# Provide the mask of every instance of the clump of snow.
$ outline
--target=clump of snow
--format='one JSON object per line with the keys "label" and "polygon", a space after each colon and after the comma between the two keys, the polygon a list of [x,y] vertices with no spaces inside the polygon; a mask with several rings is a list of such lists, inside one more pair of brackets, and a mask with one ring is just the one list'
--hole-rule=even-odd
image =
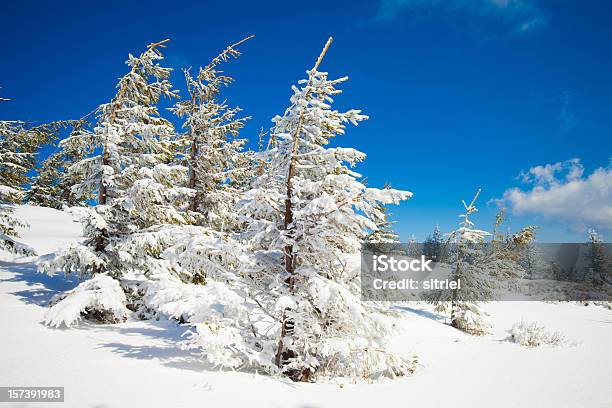
{"label": "clump of snow", "polygon": [[82,283],[72,290],[55,296],[50,302],[51,307],[45,315],[44,323],[49,326],[58,327],[65,325],[69,327],[77,322],[83,317],[105,323],[116,323],[126,321],[128,314],[128,310],[125,305],[126,298],[119,282],[106,275],[98,275]]}
{"label": "clump of snow", "polygon": [[555,331],[553,332],[546,330],[545,326],[541,325],[536,322],[530,322],[520,321],[522,322],[515,323],[509,332],[511,334],[508,338],[510,341],[528,347],[537,347],[543,345],[547,345],[558,346],[566,343],[565,337],[560,333]]}

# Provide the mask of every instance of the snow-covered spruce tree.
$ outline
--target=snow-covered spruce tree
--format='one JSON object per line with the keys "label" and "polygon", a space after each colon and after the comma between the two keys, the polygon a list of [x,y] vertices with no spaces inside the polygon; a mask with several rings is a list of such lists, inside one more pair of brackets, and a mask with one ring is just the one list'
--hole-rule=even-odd
{"label": "snow-covered spruce tree", "polygon": [[83,182],[83,175],[76,172],[69,173],[68,169],[71,165],[83,159],[92,153],[91,133],[88,127],[90,126],[87,116],[78,120],[66,121],[66,125],[71,127],[70,133],[66,139],[60,141],[56,151],[41,163],[37,170],[37,174],[32,180],[31,185],[24,199],[31,204],[60,209],[64,207],[82,206],[87,201],[93,198],[91,194],[78,195],[71,187]]}
{"label": "snow-covered spruce tree", "polygon": [[[234,206],[248,179],[253,173],[250,153],[241,151],[247,140],[236,138],[247,118],[235,118],[240,109],[229,109],[226,104],[219,101],[219,95],[223,87],[231,83],[232,79],[218,70],[218,66],[232,57],[236,58],[241,54],[235,49],[252,35],[228,47],[205,67],[200,69],[196,79],[186,69],[185,74],[190,99],[177,103],[172,110],[180,117],[185,119],[185,132],[177,137],[178,164],[168,168],[178,177],[166,178],[183,191],[181,203],[174,203],[184,220],[175,220],[171,223],[151,225],[138,232],[130,242],[130,252],[145,254],[143,268],[155,271],[156,279],[179,279],[168,283],[168,290],[176,294],[183,290],[190,294],[190,288],[181,288],[180,283],[206,284],[220,276],[226,281],[228,271],[237,268],[237,259],[241,251],[240,245],[232,239],[231,235],[237,226]],[[165,290],[161,290],[161,295],[154,295],[153,308],[165,309],[163,301]],[[186,321],[190,321],[191,312],[187,310],[177,316]],[[159,285],[154,285],[156,291],[160,291]],[[177,223],[183,226],[168,225]]]}
{"label": "snow-covered spruce tree", "polygon": [[251,296],[270,318],[277,322],[277,332],[256,333],[262,352],[273,351],[273,361],[278,370],[296,381],[309,381],[330,376],[369,378],[386,374],[391,376],[409,373],[414,367],[402,358],[386,351],[386,341],[394,325],[381,306],[360,302],[359,275],[347,268],[345,254],[357,253],[361,243],[376,226],[374,215],[378,203],[391,204],[410,197],[412,193],[391,189],[368,189],[356,179],[361,176],[349,168],[366,158],[364,154],[351,148],[329,147],[330,139],[345,133],[347,123],[355,124],[368,118],[358,110],[342,112],[332,109],[333,97],[341,92],[335,88],[348,78],[329,80],[327,74],[317,70],[331,42],[331,37],[307,77],[294,87],[290,106],[282,116],[275,117],[271,137],[274,141],[266,154],[266,171],[239,203],[247,229],[245,235],[255,255],[252,266],[245,274],[251,282]]}
{"label": "snow-covered spruce tree", "polygon": [[[96,211],[89,214],[85,235],[90,238],[85,244],[65,251],[44,267],[48,269],[78,270],[89,262],[100,260],[105,263],[90,269],[96,275],[92,280],[100,280],[105,272],[116,279],[116,286],[101,281],[74,291],[70,296],[53,306],[49,313],[48,321],[53,324],[70,324],[78,320],[79,315],[65,315],[66,311],[76,311],[84,316],[105,317],[108,322],[116,321],[126,315],[114,306],[112,310],[81,310],[63,307],[64,302],[74,302],[89,308],[101,307],[123,303],[144,318],[160,313],[197,325],[217,328],[206,343],[205,352],[210,362],[235,367],[236,359],[230,360],[219,354],[227,337],[223,325],[235,326],[229,347],[236,352],[238,332],[244,344],[248,336],[240,328],[251,330],[246,309],[235,292],[240,287],[233,272],[240,262],[241,249],[224,234],[207,226],[199,225],[201,220],[196,213],[188,211],[195,190],[188,187],[189,168],[177,163],[181,142],[170,138],[171,129],[168,123],[156,116],[138,124],[139,117],[130,117],[133,127],[153,137],[142,151],[122,142],[132,134],[116,137],[122,143],[110,149],[104,145],[99,147],[111,153],[120,149],[122,155],[135,157],[124,164],[113,162],[114,155],[110,153],[106,163],[110,174],[115,175],[105,189],[106,205],[98,205]],[[97,252],[96,238],[102,230],[106,245],[103,251]],[[110,118],[95,129],[93,137],[103,133],[104,127],[109,126]],[[127,295],[122,299],[117,298],[117,286]],[[119,127],[122,113],[118,111],[114,128]],[[153,107],[142,109],[156,115],[157,111]],[[105,296],[95,295],[100,289],[108,292]],[[154,128],[144,127],[148,123],[157,124]],[[220,305],[224,305],[222,317],[219,312]],[[159,74],[157,83],[166,76]],[[150,101],[155,103],[162,93]],[[88,188],[85,184],[75,188]]]}
{"label": "snow-covered spruce tree", "polygon": [[593,229],[588,230],[588,251],[586,255],[588,264],[585,276],[587,281],[597,285],[600,285],[606,282],[612,283],[612,278],[609,254],[608,253],[602,235]]}
{"label": "snow-covered spruce tree", "polygon": [[23,126],[20,122],[0,121],[0,249],[24,255],[32,254],[31,249],[13,238],[18,237],[17,228],[28,225],[14,216],[14,205],[21,202],[22,194],[21,187],[23,180],[20,176],[26,173],[30,165],[32,153],[22,152],[22,145],[28,141],[23,134]]}
{"label": "snow-covered spruce tree", "polygon": [[[2,120],[0,124],[0,249],[22,255],[34,255],[34,250],[16,240],[18,227],[24,227],[28,225],[14,216],[14,206],[22,201],[24,196],[23,187],[28,181],[28,173],[35,167],[36,153],[39,147],[54,140],[59,130],[63,126],[63,122],[57,122],[31,127],[21,121],[8,121]],[[5,102],[9,99],[1,99]]]}
{"label": "snow-covered spruce tree", "polygon": [[422,254],[422,249],[420,245],[418,243],[416,238],[414,234],[413,234],[408,241],[407,246],[407,254],[409,257],[416,258],[421,256]]}
{"label": "snow-covered spruce tree", "polygon": [[[463,218],[460,228],[448,234],[455,247],[451,259],[453,270],[449,278],[450,280],[460,282],[460,289],[447,289],[434,291],[426,296],[426,300],[436,304],[437,310],[443,311],[450,307],[451,325],[468,333],[478,335],[486,334],[488,325],[479,306],[480,302],[492,300],[498,289],[510,289],[515,280],[524,275],[524,270],[518,261],[525,246],[535,238],[535,227],[529,226],[514,234],[506,236],[475,229],[471,217],[477,210],[475,203],[480,193],[479,189],[469,205],[462,201],[466,212],[459,216]],[[505,213],[501,212],[496,218],[495,232],[502,225]],[[488,243],[484,242],[488,235],[493,239]]]}
{"label": "snow-covered spruce tree", "polygon": [[242,150],[247,141],[237,137],[248,118],[237,117],[240,108],[230,108],[219,97],[222,88],[229,85],[234,80],[219,70],[219,65],[231,58],[238,58],[240,54],[236,47],[255,36],[251,35],[228,47],[204,67],[200,68],[196,77],[192,76],[189,70],[184,70],[189,98],[178,102],[172,110],[184,121],[183,127],[186,131],[179,136],[178,142],[184,150],[183,157],[189,168],[188,182],[187,187],[195,191],[190,201],[189,210],[200,219],[199,224],[219,230],[232,230],[236,225],[234,206],[251,175],[253,166],[252,155]]}
{"label": "snow-covered spruce tree", "polygon": [[443,237],[441,232],[439,226],[436,225],[432,235],[427,237],[423,245],[423,254],[427,259],[431,259],[435,261],[435,262],[439,262],[443,260],[443,254],[445,247]]}
{"label": "snow-covered spruce tree", "polygon": [[142,259],[128,250],[134,233],[153,224],[184,221],[184,215],[168,202],[187,194],[186,189],[174,188],[176,179],[185,169],[170,168],[169,164],[175,157],[175,147],[172,140],[174,133],[171,123],[159,115],[157,104],[161,97],[177,97],[168,80],[171,69],[160,66],[157,62],[164,58],[160,50],[169,40],[149,44],[146,51],[136,58],[130,54],[126,63],[130,68],[129,72],[119,80],[116,96],[108,103],[101,105],[98,109],[98,122],[92,133],[83,132],[73,136],[72,142],[83,146],[77,139],[83,139],[90,144],[89,149],[93,154],[71,165],[67,174],[83,181],[71,188],[77,196],[98,195],[97,205],[85,214],[84,221],[85,241],[65,248],[52,260],[41,264],[41,268],[50,272],[58,270],[83,274],[106,273],[118,278],[133,265],[142,263]]}
{"label": "snow-covered spruce tree", "polygon": [[530,279],[542,279],[546,277],[545,274],[546,265],[542,252],[534,241],[528,243],[524,246],[518,261],[525,271],[525,278]]}
{"label": "snow-covered spruce tree", "polygon": [[438,310],[445,310],[450,307],[450,324],[454,327],[476,335],[486,334],[488,325],[483,318],[483,313],[478,305],[479,301],[491,300],[496,286],[488,269],[483,267],[482,263],[485,237],[492,234],[482,230],[475,229],[471,217],[477,210],[475,203],[480,193],[479,189],[469,205],[462,201],[466,212],[459,216],[463,218],[459,229],[452,231],[449,235],[449,239],[453,242],[455,247],[453,263],[453,270],[448,280],[460,282],[460,289],[448,289],[435,291],[426,299],[436,305]]}

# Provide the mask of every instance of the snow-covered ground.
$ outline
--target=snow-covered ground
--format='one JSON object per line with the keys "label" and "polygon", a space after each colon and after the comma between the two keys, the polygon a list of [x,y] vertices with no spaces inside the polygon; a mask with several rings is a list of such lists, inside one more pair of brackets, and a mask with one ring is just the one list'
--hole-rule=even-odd
{"label": "snow-covered ground", "polygon": [[[466,335],[444,324],[444,318],[425,305],[416,303],[399,306],[405,311],[404,330],[395,340],[393,346],[418,355],[419,368],[412,377],[369,384],[298,384],[252,373],[218,371],[176,345],[185,329],[171,321],[131,321],[121,324],[105,326],[83,323],[73,329],[51,329],[41,325],[48,301],[53,294],[75,287],[77,281],[60,275],[50,277],[37,273],[32,259],[15,259],[5,254],[0,255],[0,386],[65,386],[65,403],[52,406],[81,407],[236,407],[240,406],[259,407],[329,408],[334,407],[524,407],[612,407],[612,311],[601,307],[531,302],[488,303],[484,308],[491,314],[492,334],[483,338]],[[41,256],[79,237],[80,227],[67,213],[39,207],[21,207],[16,214],[30,222],[31,228],[23,233],[23,241],[33,246]],[[530,349],[505,341],[507,330],[522,319],[537,322],[564,335],[569,343],[560,347],[544,346]]]}

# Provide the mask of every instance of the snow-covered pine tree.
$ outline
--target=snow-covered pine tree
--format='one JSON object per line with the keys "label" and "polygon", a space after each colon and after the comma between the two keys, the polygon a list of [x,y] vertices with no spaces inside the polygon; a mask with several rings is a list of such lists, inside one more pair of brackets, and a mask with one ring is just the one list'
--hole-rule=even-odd
{"label": "snow-covered pine tree", "polygon": [[176,152],[172,139],[174,130],[170,122],[159,115],[157,104],[161,97],[175,98],[178,94],[171,89],[169,78],[171,70],[157,64],[163,57],[161,50],[169,40],[149,44],[146,51],[136,58],[130,54],[126,63],[131,70],[119,80],[116,96],[108,103],[101,105],[98,109],[98,122],[92,133],[84,132],[73,136],[72,141],[80,145],[87,145],[74,139],[86,139],[93,154],[73,164],[69,169],[68,174],[83,181],[71,188],[77,196],[98,195],[97,205],[84,216],[84,242],[72,245],[62,250],[52,261],[41,264],[41,268],[50,272],[58,270],[85,274],[106,272],[118,278],[133,263],[142,262],[124,247],[134,233],[153,224],[168,222],[184,222],[183,215],[170,201],[188,196],[187,191],[175,188],[176,179],[183,170],[167,165],[174,159]]}
{"label": "snow-covered pine tree", "polygon": [[[445,310],[450,306],[451,322],[452,326],[472,334],[479,335],[486,334],[488,325],[479,306],[480,302],[491,300],[498,289],[512,289],[514,280],[524,275],[524,270],[518,261],[526,245],[534,239],[536,227],[528,226],[516,233],[505,236],[497,233],[505,218],[505,212],[500,212],[496,217],[494,234],[481,230],[475,229],[471,217],[477,210],[475,203],[480,193],[480,188],[469,205],[462,201],[466,213],[459,216],[463,218],[459,228],[447,235],[454,245],[451,261],[454,268],[449,278],[450,280],[460,282],[460,289],[451,289],[439,290],[427,295],[425,299],[435,304],[438,310]],[[484,239],[491,235],[491,241],[487,244]]]}
{"label": "snow-covered pine tree", "polygon": [[83,175],[75,172],[69,173],[68,170],[71,165],[83,159],[93,153],[92,148],[91,133],[89,129],[90,124],[87,119],[88,115],[78,120],[66,121],[66,126],[72,127],[70,133],[66,139],[60,141],[56,151],[50,155],[42,162],[37,170],[37,174],[32,180],[31,185],[25,196],[26,201],[31,204],[60,209],[64,207],[81,206],[94,197],[90,195],[78,195],[71,187],[83,182]]}
{"label": "snow-covered pine tree", "polygon": [[409,257],[416,258],[421,256],[422,254],[422,250],[421,245],[419,245],[416,238],[414,234],[413,234],[408,241],[407,246],[407,254]]}
{"label": "snow-covered pine tree", "polygon": [[435,261],[435,262],[439,262],[443,260],[443,254],[445,246],[442,234],[438,225],[437,224],[431,236],[428,236],[424,242],[423,247],[423,254],[427,259],[431,259]]}
{"label": "snow-covered pine tree", "polygon": [[28,247],[16,241],[13,237],[18,237],[17,228],[28,225],[14,216],[14,205],[21,202],[22,194],[21,186],[22,182],[20,175],[26,173],[29,167],[31,155],[29,153],[21,152],[22,146],[27,140],[23,137],[23,126],[21,122],[0,121],[0,249],[24,255],[33,253]]}
{"label": "snow-covered pine tree", "polygon": [[[21,203],[24,196],[23,188],[28,181],[28,173],[35,167],[36,153],[40,146],[51,142],[56,138],[57,134],[64,124],[63,122],[55,122],[31,127],[21,121],[11,121],[1,120],[0,125],[0,248],[12,252],[23,255],[32,255],[35,251],[16,240],[18,227],[24,227],[28,225],[14,216],[14,205]],[[9,101],[3,97],[2,102]]]}
{"label": "snow-covered pine tree", "polygon": [[476,335],[485,334],[488,326],[483,317],[484,312],[478,306],[479,301],[490,300],[496,287],[488,268],[482,266],[484,238],[492,234],[482,230],[475,229],[471,217],[477,210],[475,203],[481,191],[479,189],[469,205],[462,201],[465,210],[464,214],[460,215],[463,219],[460,224],[460,228],[451,232],[449,238],[455,245],[453,264],[453,270],[448,280],[460,282],[460,289],[447,289],[434,292],[426,299],[436,305],[438,310],[445,310],[450,306],[450,324],[454,327]]}
{"label": "snow-covered pine tree", "polygon": [[199,224],[219,230],[232,230],[237,222],[234,207],[244,187],[252,176],[253,163],[251,154],[242,150],[247,140],[238,138],[239,132],[249,118],[237,117],[240,108],[229,108],[225,101],[220,100],[219,96],[222,88],[232,83],[234,79],[219,70],[219,65],[231,58],[238,58],[241,54],[236,47],[255,36],[251,35],[226,48],[207,65],[200,68],[196,77],[192,76],[189,70],[184,71],[189,98],[178,102],[172,110],[184,121],[183,127],[186,131],[179,136],[178,142],[184,150],[183,157],[189,168],[188,182],[187,187],[195,191],[190,201],[189,210],[200,219]]}
{"label": "snow-covered pine tree", "polygon": [[528,279],[542,279],[546,277],[545,274],[546,265],[542,251],[538,247],[536,243],[532,241],[527,243],[523,248],[521,255],[518,261],[525,271],[525,277]]}
{"label": "snow-covered pine tree", "polygon": [[586,280],[596,285],[600,285],[606,282],[612,283],[612,272],[610,256],[607,252],[607,248],[602,236],[595,229],[589,229],[588,234],[588,251],[586,255],[588,264],[586,274]]}
{"label": "snow-covered pine tree", "polygon": [[[245,235],[256,255],[252,266],[245,274],[252,282],[252,296],[266,313],[278,323],[278,331],[267,336],[274,346],[274,363],[280,371],[296,381],[309,381],[319,377],[338,376],[367,378],[385,374],[393,376],[408,373],[413,367],[400,357],[386,351],[386,342],[393,325],[380,306],[360,302],[359,274],[347,267],[346,254],[357,253],[362,242],[376,226],[374,215],[378,203],[391,204],[410,197],[412,193],[391,189],[368,189],[356,179],[362,177],[349,168],[366,158],[364,154],[351,148],[329,147],[330,139],[345,133],[347,123],[355,124],[368,118],[358,110],[342,112],[332,109],[333,97],[341,92],[336,87],[349,78],[330,80],[325,72],[317,70],[331,43],[330,38],[312,69],[307,72],[308,77],[293,88],[290,106],[282,116],[275,117],[271,137],[274,142],[266,153],[266,171],[239,203],[247,229]],[[259,343],[266,352],[270,343],[265,343],[266,334],[256,333]]]}

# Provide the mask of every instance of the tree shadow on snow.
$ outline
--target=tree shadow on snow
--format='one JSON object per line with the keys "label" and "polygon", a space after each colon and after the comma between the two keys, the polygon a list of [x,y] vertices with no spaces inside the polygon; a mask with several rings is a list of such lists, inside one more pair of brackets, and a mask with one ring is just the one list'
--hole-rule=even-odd
{"label": "tree shadow on snow", "polygon": [[394,306],[395,309],[405,312],[413,313],[413,314],[433,320],[440,323],[445,323],[446,319],[448,319],[444,315],[420,309],[403,305],[401,306]]}
{"label": "tree shadow on snow", "polygon": [[118,342],[108,342],[100,345],[100,348],[106,348],[125,357],[133,358],[143,360],[159,360],[165,366],[175,368],[200,372],[205,371],[210,371],[214,369],[209,364],[186,351],[182,350],[175,345],[153,345],[134,345]]}
{"label": "tree shadow on snow", "polygon": [[41,306],[46,306],[51,298],[56,294],[62,292],[72,289],[78,285],[79,281],[74,277],[61,274],[56,274],[52,276],[37,271],[37,266],[33,263],[19,263],[0,261],[0,267],[14,274],[12,278],[0,278],[0,282],[23,282],[32,288],[14,292],[12,293],[28,304],[35,304]]}
{"label": "tree shadow on snow", "polygon": [[[233,370],[212,365],[201,356],[192,351],[182,349],[178,343],[185,339],[183,335],[188,329],[189,325],[181,325],[173,320],[149,320],[141,322],[143,326],[133,327],[128,324],[110,325],[97,325],[93,324],[81,325],[79,329],[99,331],[107,330],[116,332],[126,337],[126,341],[117,341],[101,343],[98,348],[106,348],[124,357],[142,360],[157,360],[164,366],[181,370],[187,370],[200,373],[205,372],[232,372],[249,375],[257,375],[253,369],[239,369]],[[287,378],[275,377],[275,379],[291,387],[297,387],[296,383]],[[147,342],[151,340],[156,344],[142,344]],[[134,338],[134,342],[129,341],[130,336]],[[262,376],[268,377],[263,373]]]}
{"label": "tree shadow on snow", "polygon": [[[99,348],[106,348],[125,357],[143,360],[159,360],[162,365],[174,368],[199,372],[208,371],[220,371],[220,370],[188,350],[181,349],[178,343],[184,339],[183,333],[189,328],[170,320],[163,320],[159,321],[146,321],[146,327],[123,327],[119,325],[107,325],[103,326],[95,325],[82,326],[83,329],[107,330],[114,331],[124,336],[137,338],[138,344],[132,344],[128,341],[123,342],[117,341],[100,344]],[[146,345],[141,344],[143,339],[155,340],[156,344]]]}

